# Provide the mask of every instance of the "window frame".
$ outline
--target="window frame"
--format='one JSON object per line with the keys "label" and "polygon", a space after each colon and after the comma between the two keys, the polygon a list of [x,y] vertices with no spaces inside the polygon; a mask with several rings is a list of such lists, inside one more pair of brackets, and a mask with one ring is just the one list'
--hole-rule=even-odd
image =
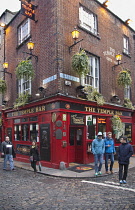
{"label": "window frame", "polygon": [[[26,39],[30,37],[30,19],[28,18],[24,20],[19,26],[17,30],[18,34],[18,45],[22,44]],[[27,23],[27,28],[25,28],[26,26]]]}
{"label": "window frame", "polygon": [[123,37],[123,53],[128,54],[126,55],[130,55],[129,41],[129,36],[128,38],[125,34]]}
{"label": "window frame", "polygon": [[81,5],[79,7],[79,20],[80,26],[93,34],[97,36],[98,34],[98,20],[97,15],[88,9]]}
{"label": "window frame", "polygon": [[[19,95],[22,93],[26,93],[26,92],[30,94],[31,96],[31,79],[29,79],[25,80],[25,78],[21,78],[23,79],[18,80],[18,91]],[[27,82],[29,85],[29,87],[27,88],[24,87],[27,86]]]}

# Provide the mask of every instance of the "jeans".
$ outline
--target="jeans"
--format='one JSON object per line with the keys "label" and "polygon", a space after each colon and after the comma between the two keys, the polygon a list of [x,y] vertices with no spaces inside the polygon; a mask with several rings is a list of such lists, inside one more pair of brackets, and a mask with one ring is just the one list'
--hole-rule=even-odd
{"label": "jeans", "polygon": [[108,170],[108,162],[109,158],[111,162],[110,165],[110,171],[112,171],[114,162],[114,154],[112,153],[105,153],[105,168],[107,172]]}
{"label": "jeans", "polygon": [[[119,180],[126,180],[128,171],[128,165],[130,164],[119,164]],[[123,166],[124,168],[124,174],[123,171]]]}
{"label": "jeans", "polygon": [[[103,154],[94,154],[95,168],[95,173],[99,173],[97,172],[101,171],[102,166],[103,162]],[[99,165],[98,163],[99,161]]]}
{"label": "jeans", "polygon": [[5,154],[3,166],[3,169],[6,169],[7,167],[7,161],[9,161],[11,171],[14,167],[13,158],[13,156],[9,154]]}

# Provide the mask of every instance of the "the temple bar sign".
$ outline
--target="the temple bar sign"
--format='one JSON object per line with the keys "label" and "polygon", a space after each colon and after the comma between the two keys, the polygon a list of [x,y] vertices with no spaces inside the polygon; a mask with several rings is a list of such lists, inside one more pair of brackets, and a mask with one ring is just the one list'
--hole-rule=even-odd
{"label": "the temple bar sign", "polygon": [[21,14],[24,15],[29,18],[35,21],[35,12],[36,6],[28,2],[31,2],[28,0],[21,0]]}

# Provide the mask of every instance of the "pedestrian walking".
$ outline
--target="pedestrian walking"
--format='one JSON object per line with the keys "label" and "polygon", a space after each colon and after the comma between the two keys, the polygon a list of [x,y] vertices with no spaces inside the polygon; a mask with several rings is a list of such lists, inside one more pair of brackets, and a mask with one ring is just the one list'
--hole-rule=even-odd
{"label": "pedestrian walking", "polygon": [[4,155],[4,157],[3,170],[6,170],[7,168],[7,161],[9,161],[10,167],[11,170],[15,170],[14,167],[13,157],[15,157],[15,153],[14,148],[9,138],[9,136],[7,136],[6,135],[5,140],[6,141],[2,142],[2,146],[1,151],[2,151],[2,155]]}
{"label": "pedestrian walking", "polygon": [[38,160],[39,162],[40,158],[39,153],[36,141],[32,141],[32,145],[30,151],[30,156],[31,166],[34,170],[34,172],[37,172],[36,165]]}
{"label": "pedestrian walking", "polygon": [[[121,144],[118,149],[118,155],[119,171],[119,180],[120,184],[124,184],[128,183],[126,181],[128,171],[129,161],[129,160],[133,153],[133,148],[131,144],[129,144],[126,137],[121,137],[120,140]],[[123,171],[124,168],[124,173]]]}
{"label": "pedestrian walking", "polygon": [[94,154],[95,170],[95,176],[103,174],[101,172],[103,161],[103,155],[105,151],[105,148],[104,139],[102,139],[102,132],[98,132],[97,137],[98,138],[95,138],[92,142],[92,153]]}
{"label": "pedestrian walking", "polygon": [[107,136],[105,139],[105,166],[106,174],[109,174],[108,167],[108,161],[110,158],[111,163],[110,161],[110,173],[113,174],[113,170],[114,158],[114,154],[116,154],[115,148],[114,141],[112,138],[112,134],[113,133],[109,132],[108,131]]}

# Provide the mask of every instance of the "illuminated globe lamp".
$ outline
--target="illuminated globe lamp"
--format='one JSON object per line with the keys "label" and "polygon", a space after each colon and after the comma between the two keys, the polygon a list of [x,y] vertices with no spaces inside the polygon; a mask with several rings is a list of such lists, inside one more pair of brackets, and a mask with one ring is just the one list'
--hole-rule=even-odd
{"label": "illuminated globe lamp", "polygon": [[31,39],[27,44],[28,51],[29,49],[30,51],[31,52],[34,48],[34,44],[35,46],[34,41],[33,43]]}
{"label": "illuminated globe lamp", "polygon": [[117,54],[115,57],[118,62],[118,66],[120,64],[122,57],[122,55],[121,54]]}
{"label": "illuminated globe lamp", "polygon": [[3,64],[3,68],[6,69],[8,68],[8,62],[4,62]]}
{"label": "illuminated globe lamp", "polygon": [[76,43],[76,41],[79,37],[80,32],[78,31],[80,30],[77,30],[76,26],[72,32],[71,32],[73,40],[74,38],[74,43]]}

